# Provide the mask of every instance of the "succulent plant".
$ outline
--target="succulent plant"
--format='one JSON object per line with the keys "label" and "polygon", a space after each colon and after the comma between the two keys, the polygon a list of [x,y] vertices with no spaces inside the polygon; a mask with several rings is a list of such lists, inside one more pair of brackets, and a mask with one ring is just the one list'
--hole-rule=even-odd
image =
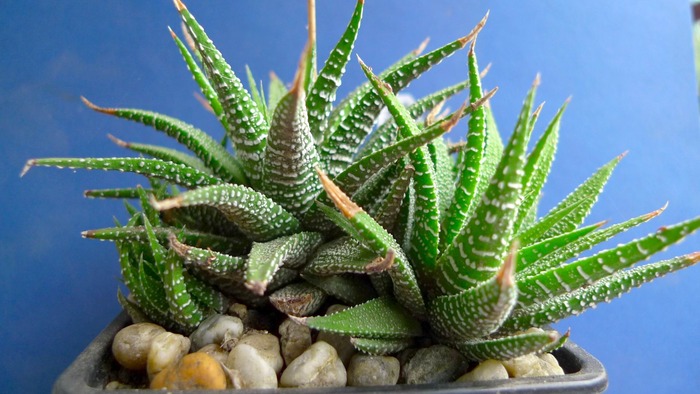
{"label": "succulent plant", "polygon": [[[137,109],[100,107],[84,100],[94,110],[147,125],[176,139],[194,154],[113,139],[118,144],[143,156],[118,158],[46,158],[29,160],[24,171],[39,166],[125,171],[146,175],[151,187],[87,191],[86,197],[140,200],[141,210],[127,202],[130,218],[127,224],[84,232],[84,237],[115,241],[129,298],[119,293],[119,301],[134,320],[151,320],[176,331],[191,332],[209,314],[225,311],[231,299],[255,305],[270,305],[313,329],[350,336],[357,349],[373,354],[398,352],[422,336],[452,346],[473,360],[510,358],[529,353],[554,350],[569,337],[550,330],[531,330],[579,313],[653,279],[700,261],[697,253],[631,268],[700,228],[700,217],[661,229],[647,236],[582,258],[579,254],[660,214],[664,208],[603,229],[603,223],[582,225],[622,155],[601,167],[548,213],[538,218],[539,197],[554,158],[562,116],[569,101],[562,106],[529,152],[528,147],[541,107],[534,106],[539,77],[528,92],[511,138],[503,145],[487,101],[496,91],[483,92],[474,41],[486,22],[486,16],[471,32],[426,54],[414,50],[378,76],[359,60],[368,80],[336,105],[335,94],[352,53],[365,3],[359,0],[346,30],[319,72],[317,68],[313,7],[307,45],[290,89],[273,75],[265,94],[249,70],[247,91],[184,4],[175,0],[189,46],[170,31],[210,110],[218,117],[228,137],[220,142],[191,125],[165,115]],[[406,108],[395,95],[415,78],[469,44],[466,80],[423,98]],[[458,111],[441,115],[441,102],[466,89],[469,99]],[[448,145],[441,137],[468,116],[465,141]],[[329,316],[312,316],[331,298],[353,306]],[[375,127],[376,118],[385,106],[393,118]]]}

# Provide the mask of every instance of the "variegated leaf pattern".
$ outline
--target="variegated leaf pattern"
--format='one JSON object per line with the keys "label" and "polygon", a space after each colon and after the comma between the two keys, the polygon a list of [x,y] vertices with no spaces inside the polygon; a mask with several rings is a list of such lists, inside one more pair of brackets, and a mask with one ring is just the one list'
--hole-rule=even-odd
{"label": "variegated leaf pattern", "polygon": [[[183,42],[171,31],[176,47],[201,92],[200,103],[218,117],[226,133],[223,141],[176,118],[140,109],[99,107],[85,100],[92,109],[147,125],[177,140],[194,155],[161,146],[128,142],[109,136],[118,145],[145,157],[89,158],[45,158],[28,160],[21,174],[36,166],[128,172],[146,176],[145,187],[116,187],[85,191],[86,198],[124,198],[127,224],[83,232],[83,237],[114,241],[124,283],[131,294],[127,297],[118,290],[118,301],[135,321],[152,321],[174,332],[191,333],[210,313],[223,313],[234,300],[254,308],[273,307],[311,329],[344,335],[364,354],[388,354],[428,342],[450,345],[472,360],[509,359],[530,353],[551,352],[564,344],[570,336],[538,328],[608,301],[655,278],[697,264],[700,252],[633,267],[700,228],[700,217],[662,228],[648,236],[580,257],[583,252],[660,214],[664,208],[604,228],[602,223],[583,224],[621,156],[604,165],[543,217],[538,218],[540,196],[554,159],[566,101],[550,121],[529,154],[527,146],[541,112],[534,104],[539,75],[525,99],[513,134],[504,148],[489,100],[496,90],[483,91],[473,41],[484,25],[486,16],[468,35],[421,56],[426,42],[376,76],[361,62],[368,80],[337,103],[335,98],[358,35],[365,0],[357,0],[347,27],[318,72],[315,1],[309,1],[308,42],[290,88],[272,72],[265,88],[246,67],[247,90],[181,0],[173,0],[183,22]],[[408,108],[400,104],[394,93],[469,43],[466,80],[427,95]],[[469,87],[469,102],[446,116],[439,113],[444,101]],[[468,125],[460,143],[448,144],[440,137],[468,115]],[[325,316],[314,316],[324,306],[338,301],[353,307]],[[375,128],[376,117],[385,106],[393,118]]]}

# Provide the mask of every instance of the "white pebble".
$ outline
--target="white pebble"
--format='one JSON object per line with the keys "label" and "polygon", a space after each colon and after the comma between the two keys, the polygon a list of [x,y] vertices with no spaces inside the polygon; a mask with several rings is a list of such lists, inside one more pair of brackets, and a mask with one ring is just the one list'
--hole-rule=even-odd
{"label": "white pebble", "polygon": [[136,323],[128,326],[122,329],[116,334],[112,344],[112,352],[116,360],[124,367],[131,370],[146,370],[148,352],[154,337],[166,331],[163,327],[150,323]]}
{"label": "white pebble", "polygon": [[347,381],[347,375],[346,370],[335,349],[330,345],[324,342],[316,342],[290,364],[284,371],[280,379],[280,387],[341,387],[346,385]]}
{"label": "white pebble", "polygon": [[260,354],[258,350],[249,345],[239,343],[229,354],[226,366],[232,370],[232,379],[234,387],[239,389],[250,388],[277,388],[278,384],[276,372]]}
{"label": "white pebble", "polygon": [[171,364],[178,361],[189,352],[190,346],[190,341],[187,337],[177,334],[169,332],[163,332],[155,337],[152,342],[147,359],[147,372],[150,379]]}
{"label": "white pebble", "polygon": [[502,363],[496,360],[489,359],[482,362],[471,371],[463,375],[457,379],[457,382],[482,381],[497,380],[510,378],[508,372]]}
{"label": "white pebble", "polygon": [[274,335],[268,333],[258,332],[251,332],[240,338],[237,346],[244,344],[248,345],[255,349],[258,353],[272,368],[276,373],[280,373],[284,364],[280,349],[279,339]]}
{"label": "white pebble", "polygon": [[209,344],[216,344],[231,348],[238,339],[242,335],[244,328],[242,321],[236,317],[225,315],[213,315],[202,322],[196,330],[189,336],[192,343],[192,351],[196,351]]}

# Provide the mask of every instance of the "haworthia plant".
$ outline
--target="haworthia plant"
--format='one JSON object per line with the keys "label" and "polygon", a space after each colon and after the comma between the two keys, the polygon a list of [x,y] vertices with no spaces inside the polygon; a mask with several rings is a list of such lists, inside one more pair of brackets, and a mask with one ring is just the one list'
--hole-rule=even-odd
{"label": "haworthia plant", "polygon": [[[392,354],[428,338],[456,349],[472,360],[503,359],[556,349],[570,336],[539,328],[607,301],[657,277],[691,266],[700,260],[700,252],[645,265],[635,265],[700,229],[700,217],[666,227],[645,237],[583,257],[579,254],[660,214],[663,209],[605,228],[603,223],[584,224],[622,155],[607,163],[541,218],[537,217],[539,198],[552,165],[568,99],[534,143],[530,144],[542,106],[536,107],[537,76],[517,118],[515,129],[504,147],[489,102],[496,89],[484,90],[474,40],[486,21],[484,17],[470,33],[421,56],[416,50],[380,74],[359,61],[368,81],[337,104],[334,100],[358,37],[362,14],[372,6],[358,0],[346,28],[321,69],[317,70],[315,10],[310,9],[309,40],[289,89],[273,72],[267,86],[259,85],[251,69],[246,69],[247,90],[183,2],[174,0],[185,27],[184,42],[170,30],[178,50],[202,94],[204,102],[219,119],[232,146],[216,141],[207,133],[170,116],[140,109],[99,107],[84,99],[90,109],[148,125],[181,143],[191,153],[109,137],[120,146],[145,157],[29,159],[21,175],[36,166],[133,172],[147,177],[150,186],[86,191],[86,197],[127,199],[128,223],[82,233],[86,237],[116,242],[123,281],[131,295],[118,294],[118,300],[135,321],[151,320],[179,332],[192,332],[209,314],[221,312],[233,301],[273,308],[314,329],[349,336],[356,349],[371,354]],[[454,85],[427,96],[406,109],[394,95],[413,80],[469,44],[465,71]],[[466,105],[441,118],[439,103],[467,89]],[[345,303],[351,308],[326,316],[314,316],[323,305],[331,301]],[[440,137],[449,130],[462,132],[463,141],[448,145]],[[378,113],[386,106],[393,119],[374,128]]]}

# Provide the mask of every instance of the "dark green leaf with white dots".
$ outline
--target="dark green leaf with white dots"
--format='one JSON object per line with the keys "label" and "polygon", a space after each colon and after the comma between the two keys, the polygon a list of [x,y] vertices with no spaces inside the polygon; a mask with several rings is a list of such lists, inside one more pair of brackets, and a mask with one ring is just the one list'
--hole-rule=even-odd
{"label": "dark green leaf with white dots", "polygon": [[303,320],[304,324],[316,330],[357,337],[374,339],[383,338],[393,339],[414,337],[422,334],[422,329],[419,322],[393,298],[385,297],[380,297],[357,306],[346,309],[331,315],[324,316],[310,317]]}

